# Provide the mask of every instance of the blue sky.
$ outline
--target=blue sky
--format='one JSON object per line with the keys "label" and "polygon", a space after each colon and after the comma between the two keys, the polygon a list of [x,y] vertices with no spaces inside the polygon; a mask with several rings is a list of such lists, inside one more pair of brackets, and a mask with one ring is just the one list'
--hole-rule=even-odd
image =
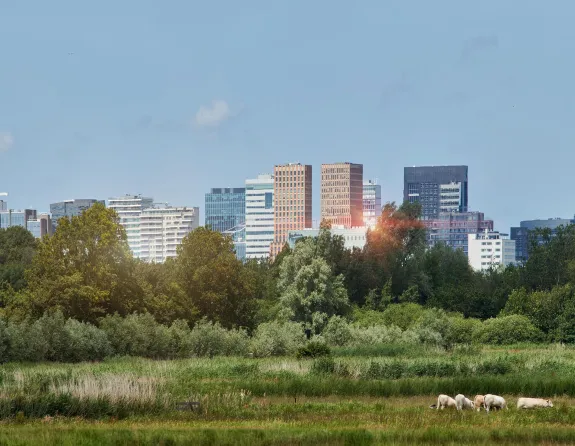
{"label": "blue sky", "polygon": [[523,219],[573,216],[572,182],[575,105],[575,29],[572,25],[575,2],[501,1],[464,2],[455,0],[270,1],[101,0],[93,3],[74,0],[0,1],[0,192],[9,192],[9,206],[48,210],[48,203],[71,198],[101,198],[128,193],[141,193],[175,205],[200,205],[203,220],[204,194],[212,187],[241,186],[246,178],[271,171],[275,163],[300,162],[314,165],[314,219],[319,211],[319,170],[322,162],[352,161],[364,164],[365,178],[379,178],[385,200],[401,200],[404,165],[469,164],[471,207],[496,220],[496,229],[506,230]]}

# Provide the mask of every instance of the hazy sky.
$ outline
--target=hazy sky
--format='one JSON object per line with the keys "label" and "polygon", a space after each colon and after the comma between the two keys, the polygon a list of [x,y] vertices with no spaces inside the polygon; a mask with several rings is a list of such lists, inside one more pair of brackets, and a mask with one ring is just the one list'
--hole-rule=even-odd
{"label": "hazy sky", "polygon": [[366,178],[377,178],[382,185],[384,201],[402,199],[404,165],[469,164],[471,207],[496,220],[496,229],[504,230],[523,219],[572,216],[575,212],[573,195],[575,92],[575,29],[572,25],[575,3],[571,1],[364,0],[356,2],[277,0],[272,1],[108,0],[81,2],[77,0],[0,1],[0,192],[9,192],[9,207],[32,207],[45,212],[50,202],[73,198],[105,198],[126,193],[141,193],[175,205],[200,206],[204,218],[204,194],[212,187],[241,187],[245,179],[273,170],[273,164],[299,162],[314,165],[314,218],[318,217],[320,163],[343,161],[363,163]]}

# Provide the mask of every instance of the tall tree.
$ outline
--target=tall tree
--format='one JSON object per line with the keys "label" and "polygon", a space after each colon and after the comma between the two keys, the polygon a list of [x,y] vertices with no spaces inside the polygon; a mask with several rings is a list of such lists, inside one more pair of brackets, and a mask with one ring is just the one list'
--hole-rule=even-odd
{"label": "tall tree", "polygon": [[178,248],[178,256],[175,263],[179,283],[200,317],[204,316],[213,321],[217,321],[226,327],[241,326],[251,326],[255,309],[253,276],[236,257],[232,239],[202,226],[186,236]]}
{"label": "tall tree", "polygon": [[349,302],[344,283],[343,275],[335,275],[330,264],[323,255],[327,255],[333,251],[325,249],[330,237],[330,230],[326,228],[321,228],[319,238],[308,238],[298,241],[292,253],[284,259],[280,268],[280,276],[278,284],[278,290],[280,295],[279,312],[281,318],[303,322],[319,331],[330,316],[337,314],[345,314],[349,309]]}
{"label": "tall tree", "polygon": [[12,303],[12,311],[40,317],[46,310],[61,310],[65,316],[71,317],[84,321],[95,322],[99,317],[109,313],[117,312],[124,314],[143,310],[142,293],[133,276],[134,263],[127,244],[125,232],[120,224],[114,210],[106,209],[103,204],[96,204],[78,216],[60,220],[56,233],[51,237],[43,239],[38,245],[38,251],[25,275],[29,287],[20,293]]}
{"label": "tall tree", "polygon": [[20,227],[11,227],[4,229],[0,229],[0,306],[4,306],[6,297],[10,295],[15,291],[19,291],[26,286],[25,269],[31,264],[36,248],[37,244],[36,240],[31,233],[24,228]]}

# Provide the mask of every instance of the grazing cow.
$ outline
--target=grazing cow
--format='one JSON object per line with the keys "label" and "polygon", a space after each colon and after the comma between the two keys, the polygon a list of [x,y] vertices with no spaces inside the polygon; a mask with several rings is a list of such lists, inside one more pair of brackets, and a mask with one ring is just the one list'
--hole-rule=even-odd
{"label": "grazing cow", "polygon": [[443,410],[445,408],[456,408],[457,406],[456,401],[452,398],[446,395],[442,394],[438,397],[437,403],[437,407],[438,411],[439,409]]}
{"label": "grazing cow", "polygon": [[548,407],[553,407],[553,403],[549,399],[531,398],[522,397],[518,399],[517,406],[518,409],[545,408]]}
{"label": "grazing cow", "polygon": [[484,403],[486,411],[488,412],[492,409],[501,409],[505,408],[508,409],[507,404],[504,398],[500,396],[496,395],[488,394],[484,396]]}
{"label": "grazing cow", "polygon": [[474,405],[475,409],[479,412],[484,405],[484,396],[482,395],[476,395],[474,399]]}
{"label": "grazing cow", "polygon": [[463,395],[462,394],[458,394],[455,398],[456,404],[457,411],[467,409],[473,410],[474,406],[474,403]]}

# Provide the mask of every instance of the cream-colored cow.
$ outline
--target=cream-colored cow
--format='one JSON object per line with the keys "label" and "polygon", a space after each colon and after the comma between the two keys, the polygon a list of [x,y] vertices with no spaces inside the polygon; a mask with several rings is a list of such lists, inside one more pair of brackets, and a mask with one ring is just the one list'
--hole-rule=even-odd
{"label": "cream-colored cow", "polygon": [[553,407],[553,404],[550,399],[532,398],[523,397],[518,399],[517,406],[518,409],[545,408],[548,407]]}
{"label": "cream-colored cow", "polygon": [[484,395],[476,395],[474,399],[474,405],[475,409],[479,412],[484,405]]}
{"label": "cream-colored cow", "polygon": [[473,410],[474,406],[474,404],[471,400],[467,398],[462,394],[458,394],[455,398],[457,411],[458,410],[462,410],[467,409]]}
{"label": "cream-colored cow", "polygon": [[456,408],[457,406],[456,401],[452,398],[447,395],[442,394],[438,396],[437,404],[437,408],[439,411],[439,409],[443,410],[445,408]]}
{"label": "cream-colored cow", "polygon": [[484,399],[484,404],[487,412],[488,412],[492,409],[504,409],[502,408],[508,409],[507,404],[504,398],[500,396],[497,395],[487,394]]}

